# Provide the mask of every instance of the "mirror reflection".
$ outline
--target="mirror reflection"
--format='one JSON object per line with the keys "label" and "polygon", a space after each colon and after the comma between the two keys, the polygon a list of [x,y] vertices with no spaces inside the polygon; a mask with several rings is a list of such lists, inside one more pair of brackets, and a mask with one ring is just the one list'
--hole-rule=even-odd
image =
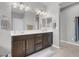
{"label": "mirror reflection", "polygon": [[[21,3],[17,2],[19,3],[13,3],[12,8],[12,14],[11,12],[12,16],[13,27],[13,31],[17,31],[17,30],[21,31],[26,30],[36,30],[47,29],[49,26],[51,29],[52,23],[52,17],[46,17],[47,15],[46,8],[42,7],[45,9],[42,9],[41,6],[39,10],[39,6],[35,7],[36,5],[31,4],[33,3]],[[27,4],[28,4],[28,5],[27,6]],[[38,7],[38,8],[37,9],[37,7]]]}

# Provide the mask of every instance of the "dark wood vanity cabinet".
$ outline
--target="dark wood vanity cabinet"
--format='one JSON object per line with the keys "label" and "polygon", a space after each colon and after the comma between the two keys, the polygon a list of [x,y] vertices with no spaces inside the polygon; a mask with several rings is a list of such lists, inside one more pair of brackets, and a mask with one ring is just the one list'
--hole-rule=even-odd
{"label": "dark wood vanity cabinet", "polygon": [[51,46],[53,43],[53,33],[51,32],[49,33],[48,34],[48,46]]}
{"label": "dark wood vanity cabinet", "polygon": [[43,48],[47,47],[48,45],[48,34],[44,34],[43,37]]}
{"label": "dark wood vanity cabinet", "polygon": [[35,44],[34,42],[35,47],[35,51],[40,51],[38,50],[42,49],[42,45],[43,35],[41,34],[36,34],[35,37]]}
{"label": "dark wood vanity cabinet", "polygon": [[16,36],[12,36],[12,56],[15,57],[24,57],[38,51],[47,47],[51,46],[53,43],[53,33],[51,32],[49,33],[44,33],[36,34],[26,35]]}
{"label": "dark wood vanity cabinet", "polygon": [[34,52],[34,38],[33,37],[29,37],[29,38],[25,40],[25,52],[26,50],[25,55],[26,55],[30,54]]}
{"label": "dark wood vanity cabinet", "polygon": [[22,40],[14,39],[12,42],[12,56],[15,57],[21,57],[25,56],[25,43],[24,39]]}

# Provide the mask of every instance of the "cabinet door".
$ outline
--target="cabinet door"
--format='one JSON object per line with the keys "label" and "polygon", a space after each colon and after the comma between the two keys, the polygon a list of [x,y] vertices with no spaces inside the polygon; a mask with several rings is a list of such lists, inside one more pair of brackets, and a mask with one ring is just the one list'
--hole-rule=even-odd
{"label": "cabinet door", "polygon": [[43,35],[43,48],[47,47],[48,45],[48,34],[46,33],[44,34]]}
{"label": "cabinet door", "polygon": [[48,45],[48,36],[44,36],[43,39],[43,48],[47,47]]}
{"label": "cabinet door", "polygon": [[49,46],[53,44],[53,33],[51,32],[52,33],[48,33],[48,42]]}
{"label": "cabinet door", "polygon": [[26,41],[26,55],[30,54],[34,52],[34,38],[28,38]]}
{"label": "cabinet door", "polygon": [[42,49],[42,43],[38,43],[40,44],[36,44],[35,47],[35,51],[38,51]]}
{"label": "cabinet door", "polygon": [[15,57],[24,57],[25,55],[25,40],[18,40],[16,39],[15,41],[15,38],[12,42],[12,56]]}

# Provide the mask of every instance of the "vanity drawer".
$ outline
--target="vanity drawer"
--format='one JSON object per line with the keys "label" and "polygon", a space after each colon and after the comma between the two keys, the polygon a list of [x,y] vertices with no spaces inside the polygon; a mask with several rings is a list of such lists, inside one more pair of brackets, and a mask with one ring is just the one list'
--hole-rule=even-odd
{"label": "vanity drawer", "polygon": [[26,38],[30,39],[35,37],[33,36],[35,35],[26,35],[28,36]]}
{"label": "vanity drawer", "polygon": [[44,33],[43,36],[44,37],[48,37],[48,33]]}
{"label": "vanity drawer", "polygon": [[42,38],[40,37],[41,38],[36,38],[35,40],[35,44],[42,43]]}
{"label": "vanity drawer", "polygon": [[44,36],[41,34],[36,34],[35,37],[38,38]]}
{"label": "vanity drawer", "polygon": [[16,40],[17,38],[17,40],[22,39],[26,39],[26,36],[13,36],[12,39]]}
{"label": "vanity drawer", "polygon": [[35,51],[37,51],[41,49],[42,49],[42,43],[35,45]]}

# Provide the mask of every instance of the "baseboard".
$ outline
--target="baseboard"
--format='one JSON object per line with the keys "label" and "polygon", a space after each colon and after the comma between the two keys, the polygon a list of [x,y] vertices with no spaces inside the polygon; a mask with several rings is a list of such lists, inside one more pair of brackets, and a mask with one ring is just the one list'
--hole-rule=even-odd
{"label": "baseboard", "polygon": [[56,48],[61,48],[59,46],[53,45],[52,46]]}
{"label": "baseboard", "polygon": [[74,43],[62,40],[60,41],[63,42],[74,45],[79,46],[79,44]]}

